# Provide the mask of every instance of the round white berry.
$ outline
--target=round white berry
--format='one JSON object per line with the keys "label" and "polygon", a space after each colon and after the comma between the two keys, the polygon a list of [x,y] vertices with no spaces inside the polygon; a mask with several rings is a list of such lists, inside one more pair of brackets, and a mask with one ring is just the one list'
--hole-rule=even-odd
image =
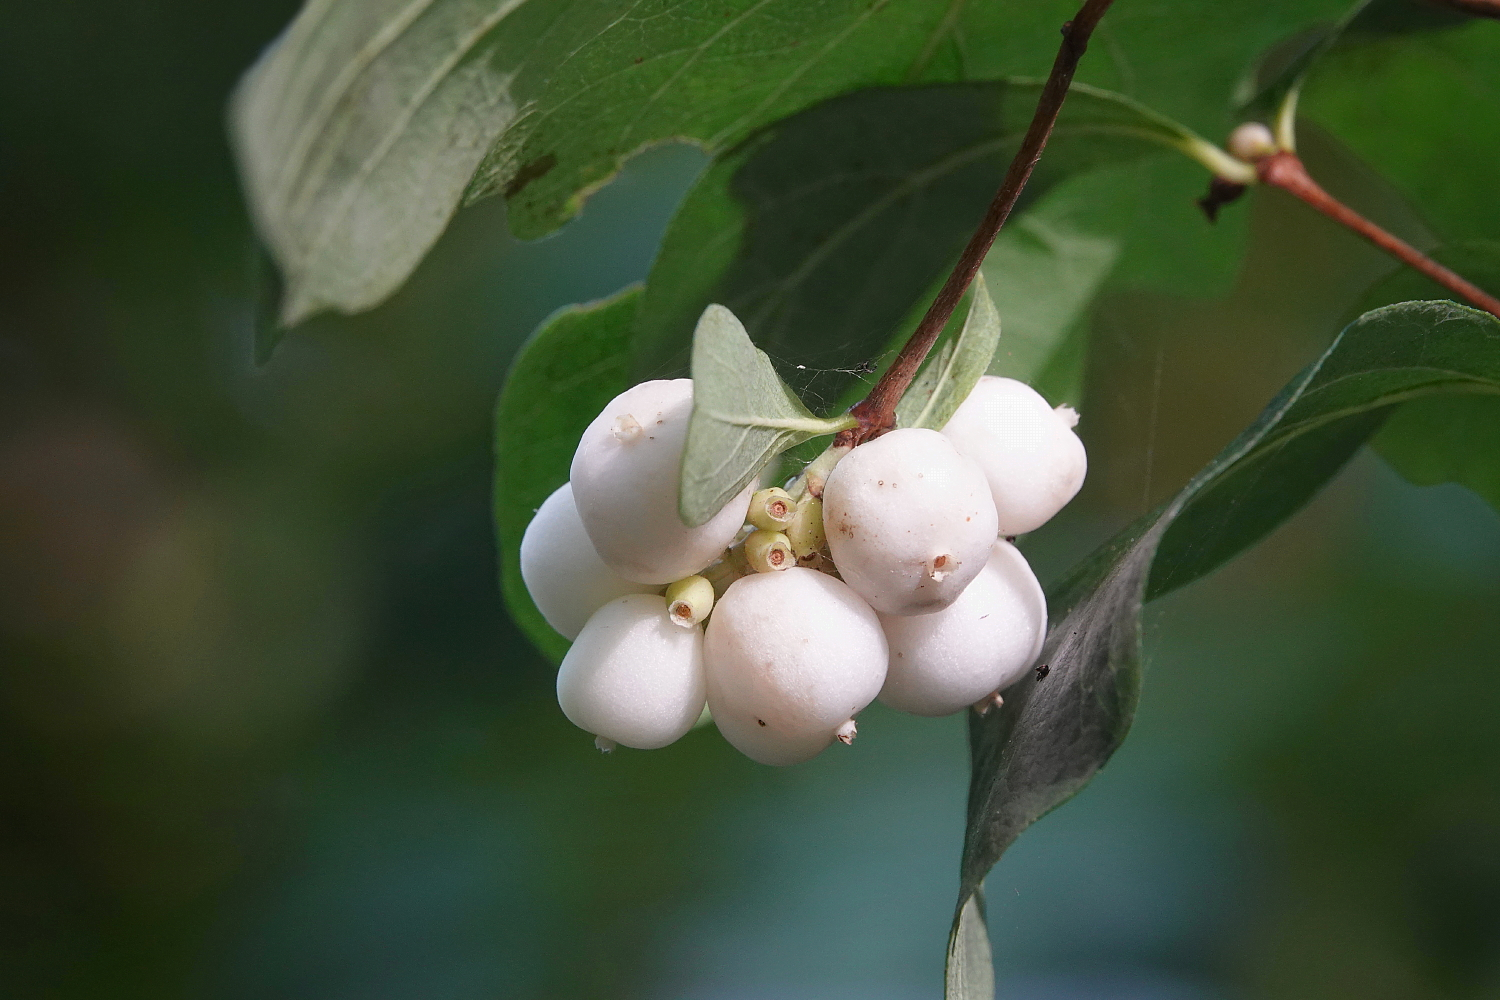
{"label": "round white berry", "polygon": [[672,624],[664,598],[655,594],[624,595],[604,605],[592,616],[563,659],[557,678],[558,701],[566,717],[580,728],[603,739],[639,749],[656,749],[670,744],[690,730],[699,717],[706,701],[702,630]]}
{"label": "round white berry", "polygon": [[714,721],[727,740],[752,759],[765,764],[786,765],[813,758],[836,739],[853,739],[853,717],[874,699],[884,682],[887,658],[886,641],[875,612],[845,584],[816,570],[794,567],[780,572],[751,575],[735,581],[715,606],[705,634],[705,664],[708,681],[708,702]]}
{"label": "round white berry", "polygon": [[652,585],[636,583],[619,576],[600,559],[591,542],[576,509],[570,484],[564,484],[547,498],[527,526],[520,545],[520,571],[526,588],[537,608],[551,627],[566,638],[575,639],[593,613],[614,598],[632,593],[648,593],[656,589]]}
{"label": "round white berry", "polygon": [[633,387],[612,400],[584,431],[572,461],[571,480],[577,509],[589,536],[602,560],[623,578],[643,583],[664,584],[698,573],[722,553],[744,523],[753,486],[748,488],[705,524],[692,529],[683,523],[678,512],[679,471],[692,407],[691,379],[649,381]]}
{"label": "round white berry", "polygon": [[998,531],[995,507],[983,470],[973,461],[961,455],[941,433],[925,429],[895,430],[854,449],[835,466],[827,481],[823,497],[824,528],[833,560],[842,578],[876,610],[889,614],[927,614],[949,606],[982,570]]}
{"label": "round white berry", "polygon": [[1040,394],[1018,380],[984,375],[942,431],[960,453],[980,464],[991,488],[1001,535],[1012,536],[1035,530],[1057,513],[1080,489],[1087,471],[1085,447],[1072,429],[1078,417],[1069,407],[1052,408]]}
{"label": "round white berry", "polygon": [[879,700],[893,708],[921,716],[940,716],[956,712],[1013,683],[1032,665],[1041,650],[1046,632],[1046,603],[1043,591],[1024,557],[1016,547],[1001,539],[995,544],[985,568],[950,607],[933,614],[917,616],[881,616],[890,651],[889,669]]}

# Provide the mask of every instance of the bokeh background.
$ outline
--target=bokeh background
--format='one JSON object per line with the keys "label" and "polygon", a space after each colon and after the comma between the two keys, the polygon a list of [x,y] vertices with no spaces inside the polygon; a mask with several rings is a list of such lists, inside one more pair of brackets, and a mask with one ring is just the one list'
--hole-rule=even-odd
{"label": "bokeh background", "polygon": [[[257,366],[252,339],[262,276],[224,138],[223,103],[236,77],[294,12],[294,2],[7,3],[0,33],[0,997],[411,999],[519,997],[878,1000],[937,997],[956,876],[967,765],[961,718],[917,721],[872,707],[856,746],[785,771],[753,766],[706,729],[663,751],[601,757],[555,708],[552,669],[520,639],[499,602],[489,515],[489,412],[511,354],[543,316],[642,278],[675,203],[705,161],[686,147],[645,154],[555,237],[525,246],[508,237],[498,201],[465,211],[407,288],[368,316],[318,319]],[[1500,516],[1460,487],[1410,487],[1367,451],[1316,501],[1257,550],[1149,611],[1147,687],[1133,736],[1088,791],[1028,832],[988,879],[990,914],[1003,995],[1018,998],[1500,998]],[[1228,210],[1249,215],[1252,249],[1234,289],[1212,300],[1114,294],[1097,306],[1082,429],[1091,450],[1091,482],[1073,509],[1028,543],[1043,579],[1178,487],[1324,346],[1387,261],[1282,197],[1262,193]],[[1430,243],[1417,214],[1324,132],[1311,132],[1306,158],[1331,189],[1404,234]]]}

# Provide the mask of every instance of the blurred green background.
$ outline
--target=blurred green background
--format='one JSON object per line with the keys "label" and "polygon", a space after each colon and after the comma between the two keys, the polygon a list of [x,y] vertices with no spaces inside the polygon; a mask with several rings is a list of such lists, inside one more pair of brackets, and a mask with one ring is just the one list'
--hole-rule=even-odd
{"label": "blurred green background", "polygon": [[[914,720],[873,706],[856,745],[787,771],[751,765],[706,729],[663,751],[601,757],[554,707],[552,670],[510,626],[498,598],[489,517],[489,410],[515,347],[551,310],[642,278],[674,205],[705,160],[685,147],[648,152],[557,236],[525,246],[508,237],[498,200],[465,212],[405,290],[368,316],[317,319],[258,367],[251,346],[262,275],[224,139],[222,105],[237,75],[295,11],[295,3],[10,3],[0,33],[0,995],[22,997],[382,998],[642,997],[718,1000],[937,998],[960,847],[967,768],[962,719]],[[1087,792],[1027,833],[987,882],[1002,995],[1017,998],[1500,998],[1500,517],[1459,487],[1413,488],[1365,452],[1324,496],[1246,558],[1150,609],[1147,689],[1132,738]],[[1074,508],[1028,543],[1043,580],[1182,483],[1328,342],[1363,289],[1392,269],[1382,257],[1273,192],[1229,208],[1250,218],[1251,253],[1232,292],[1212,301],[1115,294],[1097,306],[1082,429],[1091,451],[1091,481]],[[1420,215],[1327,134],[1309,127],[1305,157],[1329,188],[1406,236],[1430,246]]]}

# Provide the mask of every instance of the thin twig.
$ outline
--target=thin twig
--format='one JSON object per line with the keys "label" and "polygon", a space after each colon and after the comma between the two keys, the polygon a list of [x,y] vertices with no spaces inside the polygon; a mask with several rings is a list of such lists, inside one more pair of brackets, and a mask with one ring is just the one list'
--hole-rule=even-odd
{"label": "thin twig", "polygon": [[1375,245],[1477,307],[1500,317],[1500,300],[1484,291],[1332,197],[1313,180],[1298,157],[1293,153],[1282,151],[1260,159],[1256,164],[1257,172],[1262,182],[1285,190],[1318,211],[1360,235]]}
{"label": "thin twig", "polygon": [[841,433],[836,440],[842,444],[854,445],[878,436],[894,426],[895,406],[910,384],[978,270],[1026,184],[1048,140],[1092,31],[1113,0],[1086,0],[1075,17],[1062,26],[1063,40],[1029,127],[988,210],[963,251],[955,267],[904,347],[864,400],[851,409],[860,426]]}
{"label": "thin twig", "polygon": [[1449,7],[1472,16],[1488,18],[1500,20],[1500,0],[1430,0],[1433,4]]}

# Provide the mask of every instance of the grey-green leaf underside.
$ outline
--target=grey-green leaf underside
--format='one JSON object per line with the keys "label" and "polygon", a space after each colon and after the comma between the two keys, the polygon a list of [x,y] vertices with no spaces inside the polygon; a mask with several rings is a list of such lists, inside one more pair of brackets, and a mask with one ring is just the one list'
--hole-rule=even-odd
{"label": "grey-green leaf underside", "polygon": [[1001,336],[1001,319],[990,296],[984,276],[979,274],[973,283],[968,314],[958,335],[943,346],[925,365],[896,406],[897,427],[942,429],[990,366]]}
{"label": "grey-green leaf underside", "polygon": [[801,442],[854,426],[852,418],[825,419],[814,416],[778,375],[767,355],[754,346],[740,321],[725,306],[710,304],[701,316],[693,338],[694,405],[682,462],[679,503],[682,520],[693,526],[705,523],[754,480],[775,456]]}
{"label": "grey-green leaf underside", "polygon": [[688,139],[712,150],[732,145],[756,129],[836,93],[902,79],[941,21],[945,0],[455,0],[311,0],[241,82],[231,108],[231,131],[257,228],[285,275],[282,321],[290,325],[322,309],[357,311],[377,304],[398,287],[436,240],[465,195],[506,194],[515,234],[530,239],[555,229],[636,150],[667,139]]}
{"label": "grey-green leaf underside", "polygon": [[1169,502],[1102,546],[1049,592],[1050,632],[1040,660],[1050,667],[1042,680],[1031,674],[1005,692],[1005,706],[983,717],[970,713],[971,780],[959,902],[949,960],[949,981],[981,984],[948,994],[966,1000],[990,1000],[979,977],[969,967],[979,953],[960,944],[973,939],[978,911],[968,903],[1002,853],[1026,827],[1079,791],[1122,743],[1133,718],[1141,686],[1140,614],[1142,603],[1206,574],[1264,536],[1313,496],[1396,409],[1409,402],[1455,394],[1491,397],[1500,393],[1500,319],[1450,302],[1411,302],[1371,311],[1347,327],[1322,358],[1292,381],[1251,426]]}

